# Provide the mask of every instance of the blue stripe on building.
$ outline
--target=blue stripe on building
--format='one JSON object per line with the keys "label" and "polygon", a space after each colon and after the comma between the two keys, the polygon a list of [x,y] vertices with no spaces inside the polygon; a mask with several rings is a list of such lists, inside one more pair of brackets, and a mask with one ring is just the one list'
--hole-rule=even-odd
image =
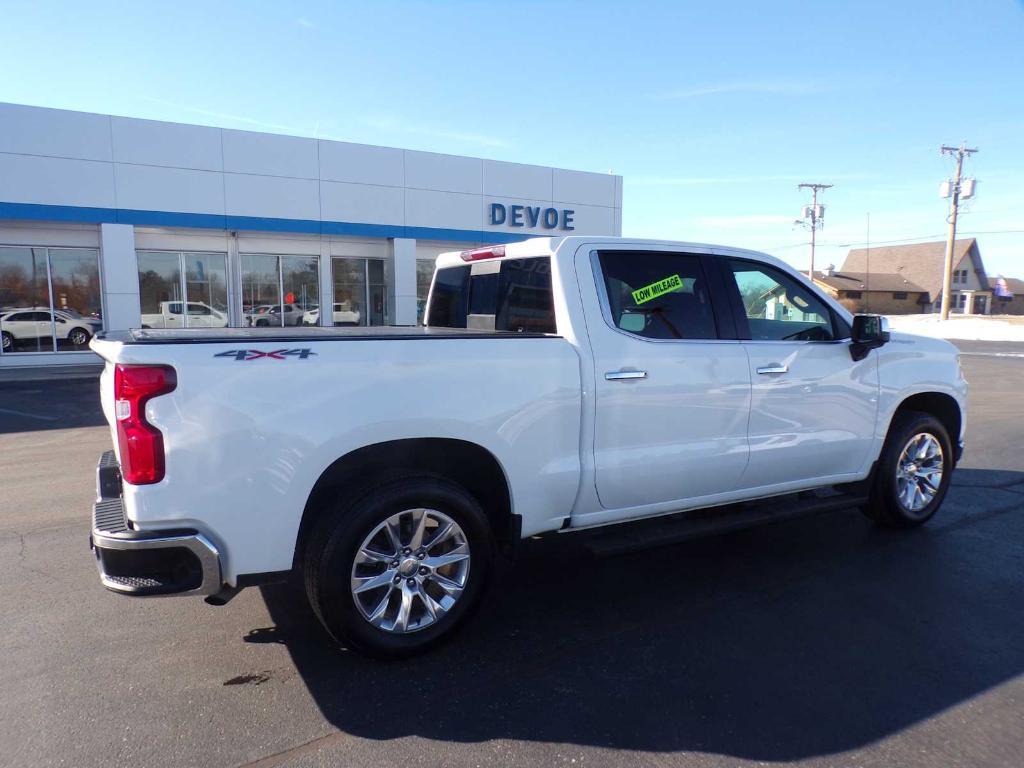
{"label": "blue stripe on building", "polygon": [[269,232],[289,232],[310,234],[341,235],[375,238],[413,238],[419,240],[508,243],[522,240],[532,235],[489,231],[373,224],[369,223],[223,215],[179,212],[0,202],[0,219],[93,223],[118,223],[130,225]]}

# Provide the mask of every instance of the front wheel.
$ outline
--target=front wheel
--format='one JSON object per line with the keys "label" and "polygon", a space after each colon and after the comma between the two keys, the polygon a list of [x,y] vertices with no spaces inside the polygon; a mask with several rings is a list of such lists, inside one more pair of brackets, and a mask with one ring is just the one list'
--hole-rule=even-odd
{"label": "front wheel", "polygon": [[490,564],[493,547],[491,529],[478,501],[462,487],[441,477],[429,475],[385,480],[354,495],[350,503],[340,503],[320,520],[309,539],[304,564],[306,591],[314,611],[333,638],[374,656],[395,658],[422,652],[450,635],[468,616],[479,601]]}
{"label": "front wheel", "polygon": [[877,466],[865,513],[879,524],[891,527],[904,528],[916,527],[928,521],[940,507],[948,490],[953,468],[953,453],[949,435],[941,421],[927,413],[907,411],[899,414],[894,418]]}
{"label": "front wheel", "polygon": [[4,353],[13,351],[14,341],[13,335],[8,332],[4,331],[0,335],[0,339],[2,339],[2,350]]}

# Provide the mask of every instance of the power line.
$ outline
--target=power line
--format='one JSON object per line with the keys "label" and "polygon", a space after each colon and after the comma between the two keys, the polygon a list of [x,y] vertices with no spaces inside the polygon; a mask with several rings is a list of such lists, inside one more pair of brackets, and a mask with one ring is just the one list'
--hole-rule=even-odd
{"label": "power line", "polygon": [[[878,241],[872,240],[870,245],[875,246],[905,243],[922,242],[942,236],[942,232],[926,235],[897,239]],[[961,230],[958,235],[965,236],[1012,234],[1024,234],[1024,230],[1012,229],[1005,229],[1001,230]],[[769,247],[759,247],[760,251],[768,253],[807,246],[806,240],[798,243]],[[868,241],[860,242],[833,243],[825,242],[817,243],[822,247],[848,248],[863,246],[868,246]]]}
{"label": "power line", "polygon": [[[1016,229],[1004,229],[1002,230],[963,230],[958,233],[962,236],[990,235],[1001,234],[1024,234],[1024,230]],[[872,245],[881,245],[920,241],[926,241],[932,238],[941,237],[943,233],[930,234],[906,238],[880,241],[871,241]],[[827,242],[818,244],[824,247],[837,247],[841,248],[859,246],[865,246],[869,243],[864,242],[829,243]],[[774,250],[802,246],[806,243],[800,243],[795,245],[781,246]],[[774,249],[764,249],[769,251]]]}

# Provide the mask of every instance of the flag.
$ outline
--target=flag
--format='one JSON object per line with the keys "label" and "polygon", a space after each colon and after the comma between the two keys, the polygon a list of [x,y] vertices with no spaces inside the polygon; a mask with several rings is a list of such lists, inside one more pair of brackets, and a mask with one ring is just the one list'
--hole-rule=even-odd
{"label": "flag", "polygon": [[996,279],[994,289],[994,295],[999,298],[1012,299],[1014,295],[1010,289],[1004,277],[1001,276]]}

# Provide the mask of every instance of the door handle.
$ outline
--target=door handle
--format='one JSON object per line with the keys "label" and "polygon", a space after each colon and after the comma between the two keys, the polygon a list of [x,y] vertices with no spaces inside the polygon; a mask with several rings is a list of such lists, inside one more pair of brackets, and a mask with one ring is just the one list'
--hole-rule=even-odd
{"label": "door handle", "polygon": [[788,372],[788,365],[775,363],[759,367],[755,370],[759,374],[783,374]]}
{"label": "door handle", "polygon": [[622,380],[643,379],[647,377],[647,371],[631,370],[622,370],[620,371],[605,372],[605,379],[611,381]]}

